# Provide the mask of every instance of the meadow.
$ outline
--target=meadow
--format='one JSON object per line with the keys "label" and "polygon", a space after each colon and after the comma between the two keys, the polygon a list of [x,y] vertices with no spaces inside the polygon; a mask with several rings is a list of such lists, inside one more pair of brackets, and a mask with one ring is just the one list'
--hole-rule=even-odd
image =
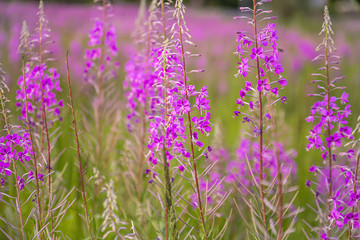
{"label": "meadow", "polygon": [[272,2],[254,0],[254,6],[237,10],[210,8],[185,8],[182,1],[153,0],[149,5],[111,4],[105,0],[89,5],[38,3],[0,2],[0,51],[1,97],[0,180],[0,239],[292,239],[360,239],[359,224],[360,199],[358,174],[359,156],[358,150],[360,103],[357,96],[360,74],[360,22],[357,16],[337,15],[319,10],[317,15],[297,16],[289,19],[273,18],[277,13]]}

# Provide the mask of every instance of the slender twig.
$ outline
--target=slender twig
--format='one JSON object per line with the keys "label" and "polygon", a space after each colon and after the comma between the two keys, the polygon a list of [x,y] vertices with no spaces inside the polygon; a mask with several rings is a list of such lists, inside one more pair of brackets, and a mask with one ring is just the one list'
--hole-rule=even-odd
{"label": "slender twig", "polygon": [[[44,90],[43,88],[41,79],[39,79],[39,84],[41,92],[41,96],[42,114],[43,124],[42,126],[45,131],[47,143],[47,157],[48,179],[48,183],[49,203],[49,207],[51,226],[51,238],[54,239],[54,235],[53,230],[54,226],[52,209],[52,182],[51,169],[52,171],[51,164],[51,148],[50,144],[49,133],[47,123],[46,108],[44,98]],[[41,13],[40,12],[39,31],[39,55],[40,67],[42,67],[42,38],[43,16],[43,5],[41,5],[40,9]]]}
{"label": "slender twig", "polygon": [[66,55],[67,79],[69,93],[70,105],[72,113],[72,117],[74,126],[74,130],[76,143],[76,147],[78,159],[80,176],[80,180],[81,186],[82,196],[84,207],[86,221],[87,227],[90,237],[92,240],[94,239],[91,230],[90,226],[88,210],[87,203],[85,187],[83,174],[84,174],[81,157],[80,146],[77,125],[75,113],[73,102],[71,86],[70,81],[70,73],[69,69],[68,52]]}
{"label": "slender twig", "polygon": [[[36,151],[34,145],[32,133],[30,126],[29,114],[28,109],[28,102],[26,86],[25,77],[25,73],[24,58],[22,61],[22,70],[24,85],[25,104],[26,108],[26,124],[30,139],[31,146],[32,150],[32,155],[34,163],[34,169],[36,185],[36,190],[37,194],[36,195],[38,207],[38,214],[39,228],[41,232],[42,226],[42,213],[41,208],[40,189],[39,184],[38,171],[37,167],[38,165],[36,156],[35,151]],[[44,235],[42,231],[40,235],[41,239],[44,239]]]}
{"label": "slender twig", "polygon": [[[191,149],[191,155],[194,174],[194,179],[196,186],[196,191],[198,203],[198,208],[199,206],[201,224],[203,228],[204,234],[205,239],[208,239],[206,227],[205,223],[205,219],[203,209],[201,198],[201,194],[199,182],[198,178],[197,167],[195,159],[195,154],[193,142],[193,133],[191,119],[191,113],[189,110],[187,113],[190,143]],[[183,38],[183,30],[181,26],[181,3],[179,3],[178,10],[178,25],[180,45],[181,49],[182,67],[183,74],[184,88],[186,100],[190,101],[189,100],[189,98],[187,88],[187,74],[186,69],[185,56]]]}

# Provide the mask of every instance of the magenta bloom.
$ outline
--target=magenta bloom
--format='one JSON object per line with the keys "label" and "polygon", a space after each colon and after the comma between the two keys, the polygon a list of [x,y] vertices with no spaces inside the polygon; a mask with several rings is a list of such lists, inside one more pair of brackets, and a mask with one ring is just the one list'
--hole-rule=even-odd
{"label": "magenta bloom", "polygon": [[[17,92],[16,98],[18,101],[16,105],[20,108],[21,112],[21,116],[19,117],[23,120],[26,120],[26,111],[25,98],[24,83],[26,86],[26,90],[28,102],[29,117],[30,121],[34,121],[40,118],[41,112],[42,107],[41,106],[42,97],[41,92],[41,87],[43,90],[43,97],[47,112],[52,113],[54,117],[59,117],[60,110],[63,106],[63,100],[56,100],[56,93],[62,91],[60,87],[59,81],[60,75],[58,74],[56,69],[52,68],[48,69],[45,63],[42,66],[38,65],[31,67],[28,63],[25,67],[25,80],[21,75],[17,83],[20,89]],[[38,115],[35,115],[36,111]]]}
{"label": "magenta bloom", "polygon": [[265,53],[264,55],[263,48],[261,47],[257,48],[259,49],[253,48],[252,49],[252,54],[249,56],[253,59],[257,60],[258,58],[263,59],[265,58]]}
{"label": "magenta bloom", "polygon": [[248,58],[244,58],[239,62],[238,63],[239,66],[237,67],[239,70],[237,74],[242,76],[245,77],[248,75],[249,68],[248,63]]}
{"label": "magenta bloom", "polygon": [[[27,164],[26,162],[30,161],[30,156],[33,154],[29,136],[29,133],[19,134],[13,133],[15,134],[9,134],[4,137],[0,137],[0,173],[1,185],[5,184],[4,178],[10,177],[13,173],[12,166],[12,161],[14,161],[18,164]],[[22,191],[25,187],[27,182],[22,178],[18,176],[17,180]],[[31,171],[26,174],[31,176]]]}
{"label": "magenta bloom", "polygon": [[[180,115],[181,116],[182,116],[188,112],[190,111],[190,104],[188,100],[184,99],[179,99],[176,103],[175,107],[174,111],[175,109],[176,114]],[[199,109],[200,111],[200,108]]]}

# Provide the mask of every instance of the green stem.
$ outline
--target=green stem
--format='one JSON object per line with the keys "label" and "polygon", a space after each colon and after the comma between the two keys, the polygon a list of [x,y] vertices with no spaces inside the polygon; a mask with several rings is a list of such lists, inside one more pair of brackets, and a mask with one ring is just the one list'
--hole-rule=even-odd
{"label": "green stem", "polygon": [[71,108],[74,127],[75,139],[76,143],[76,147],[78,159],[80,176],[81,190],[84,207],[86,221],[87,227],[91,240],[93,240],[94,239],[91,231],[89,217],[87,204],[85,187],[84,180],[84,175],[83,177],[84,172],[83,170],[81,157],[79,140],[78,133],[77,125],[74,107],[73,102],[71,87],[70,80],[70,75],[68,57],[68,53],[66,56],[67,76],[67,80],[69,93],[70,105]]}
{"label": "green stem", "polygon": [[[207,232],[205,222],[204,212],[201,199],[201,194],[198,176],[197,169],[197,165],[195,159],[195,154],[193,142],[193,132],[191,120],[191,114],[189,110],[187,113],[188,123],[189,135],[191,150],[192,168],[193,166],[194,175],[193,175],[196,186],[196,190],[198,205],[200,213],[200,219],[203,230],[205,240],[206,239],[208,239],[207,234]],[[186,100],[189,101],[189,98],[187,88],[187,76],[186,69],[185,56],[183,40],[183,31],[181,27],[181,2],[179,2],[178,9],[178,24],[179,36],[181,51],[182,64],[183,70],[182,68],[183,74],[184,88]]]}

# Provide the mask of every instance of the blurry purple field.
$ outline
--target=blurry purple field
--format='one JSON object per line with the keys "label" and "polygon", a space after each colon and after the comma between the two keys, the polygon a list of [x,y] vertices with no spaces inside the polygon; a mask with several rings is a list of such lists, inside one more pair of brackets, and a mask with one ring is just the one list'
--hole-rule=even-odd
{"label": "blurry purple field", "polygon": [[281,15],[275,20],[271,0],[253,0],[253,6],[235,10],[212,8],[186,8],[182,1],[155,0],[148,6],[125,4],[111,4],[106,0],[99,0],[92,5],[73,5],[46,3],[43,9],[36,3],[0,2],[0,72],[1,86],[0,189],[0,239],[266,239],[360,239],[359,217],[360,193],[358,174],[359,160],[359,124],[360,104],[357,93],[360,88],[360,20],[358,16],[335,15],[331,20],[327,8],[317,16],[283,19]]}
{"label": "blurry purple field", "polygon": [[[197,10],[190,9],[186,19],[192,32],[192,36],[198,47],[199,51],[204,57],[196,62],[198,68],[203,68],[207,62],[216,59],[212,65],[216,70],[208,69],[208,76],[212,76],[214,72],[226,72],[233,71],[232,61],[224,61],[224,58],[228,59],[234,51],[235,33],[241,29],[249,29],[248,25],[232,20],[238,13],[231,11],[227,12],[215,9]],[[49,48],[57,58],[62,71],[65,72],[64,62],[66,52],[69,51],[74,59],[73,64],[73,71],[77,78],[82,79],[83,58],[88,37],[88,31],[93,24],[91,20],[100,15],[94,6],[84,5],[73,5],[47,4],[46,9],[48,21],[52,30],[51,39],[54,43]],[[38,8],[37,4],[17,3],[5,3],[0,3],[2,10],[0,36],[1,56],[4,66],[14,66],[15,71],[19,65],[21,56],[18,52],[22,23],[26,21],[30,29],[34,28],[38,21],[35,14]],[[290,71],[295,73],[299,71],[316,56],[315,49],[318,43],[313,39],[317,36],[301,28],[306,26],[296,26],[284,27],[278,26],[279,46],[290,54],[281,54],[282,60],[288,67]],[[135,22],[138,12],[138,5],[122,5],[116,4],[114,9],[112,21],[117,33],[120,58],[126,60],[136,49],[132,42],[131,35],[135,26]],[[338,34],[334,38],[337,45],[337,52],[347,61],[354,63],[359,60],[359,56],[350,53],[360,51],[360,44],[356,41],[360,31],[360,27],[356,19],[346,19],[336,24],[335,28]],[[231,76],[225,73],[220,82],[224,82]]]}

